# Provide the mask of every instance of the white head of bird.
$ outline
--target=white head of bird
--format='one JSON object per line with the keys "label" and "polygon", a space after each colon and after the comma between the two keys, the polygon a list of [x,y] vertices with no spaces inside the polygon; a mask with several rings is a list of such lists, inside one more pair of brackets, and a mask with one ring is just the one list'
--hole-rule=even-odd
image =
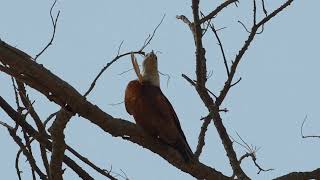
{"label": "white head of bird", "polygon": [[142,63],[142,80],[143,82],[147,82],[155,86],[160,87],[160,82],[158,68],[157,57],[154,53],[153,51],[149,53],[148,53]]}

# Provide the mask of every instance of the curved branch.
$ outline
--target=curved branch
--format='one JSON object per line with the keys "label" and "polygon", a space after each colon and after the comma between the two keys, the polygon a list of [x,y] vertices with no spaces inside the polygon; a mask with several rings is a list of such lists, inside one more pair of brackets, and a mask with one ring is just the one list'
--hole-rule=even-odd
{"label": "curved branch", "polygon": [[19,79],[44,95],[50,100],[61,106],[66,108],[74,113],[77,113],[81,116],[87,119],[98,126],[106,132],[116,137],[120,137],[140,145],[159,155],[173,165],[183,171],[199,179],[226,179],[230,178],[220,172],[197,161],[191,163],[185,164],[183,160],[177,151],[162,144],[143,132],[138,126],[128,121],[114,118],[100,109],[98,106],[94,105],[88,101],[77,91],[70,85],[52,73],[41,65],[31,60],[30,56],[11,46],[2,41],[0,43],[0,62],[8,67],[0,66],[0,70]]}

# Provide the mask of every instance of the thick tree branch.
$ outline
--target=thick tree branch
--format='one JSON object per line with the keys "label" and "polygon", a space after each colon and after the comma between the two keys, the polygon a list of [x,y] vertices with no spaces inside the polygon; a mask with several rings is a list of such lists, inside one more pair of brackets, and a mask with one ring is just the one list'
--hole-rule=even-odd
{"label": "thick tree branch", "polygon": [[98,126],[106,132],[116,137],[121,137],[125,139],[138,144],[158,154],[170,163],[181,170],[199,179],[227,179],[229,178],[220,172],[197,161],[186,164],[177,151],[162,144],[143,132],[141,129],[134,124],[124,120],[115,118],[104,112],[97,106],[90,103],[78,92],[74,88],[42,66],[31,60],[30,56],[27,55],[19,50],[10,46],[2,41],[0,44],[0,62],[9,67],[0,66],[0,70],[19,79],[44,95],[50,100],[87,119]]}
{"label": "thick tree branch", "polygon": [[52,152],[50,164],[50,171],[51,179],[54,180],[63,180],[63,175],[62,164],[66,147],[65,141],[64,140],[65,136],[64,135],[64,130],[67,124],[72,116],[72,114],[65,110],[61,109],[56,116],[56,118],[51,127],[49,130],[50,134],[51,132],[52,146]]}
{"label": "thick tree branch", "polygon": [[230,162],[230,164],[233,170],[235,175],[240,179],[250,179],[244,172],[241,167],[236,154],[232,146],[232,143],[224,126],[221,118],[219,112],[219,106],[216,106],[213,100],[209,95],[205,88],[206,78],[206,65],[205,50],[202,43],[202,35],[199,17],[199,0],[192,0],[192,8],[193,12],[194,22],[195,31],[194,38],[196,49],[196,68],[197,84],[196,89],[200,97],[204,103],[208,110],[213,116],[214,124],[218,132],[223,144]]}
{"label": "thick tree branch", "polygon": [[[45,137],[44,137],[34,129],[31,125],[27,123],[21,115],[17,112],[0,96],[0,106],[14,122],[21,126],[23,130],[33,137],[40,143],[43,144],[50,152],[52,149],[52,143]],[[64,156],[64,162],[83,179],[93,180],[93,178],[78,165],[71,159],[67,156]]]}
{"label": "thick tree branch", "polygon": [[302,179],[300,180],[314,179],[318,179],[320,176],[320,168],[314,170],[313,171],[307,172],[292,172],[288,174],[274,179],[275,180],[298,180]]}

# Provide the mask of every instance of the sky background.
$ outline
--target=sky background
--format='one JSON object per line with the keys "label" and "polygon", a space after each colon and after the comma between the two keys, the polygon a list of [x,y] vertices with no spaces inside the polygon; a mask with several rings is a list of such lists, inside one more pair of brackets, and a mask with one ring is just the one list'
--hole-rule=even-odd
{"label": "sky background", "polygon": [[[320,156],[319,157],[320,144],[318,139],[302,139],[300,135],[300,127],[305,115],[309,115],[304,128],[305,132],[311,134],[320,134],[320,116],[319,51],[320,31],[319,10],[320,0],[308,1],[295,1],[292,5],[266,25],[263,34],[258,35],[243,58],[236,74],[236,78],[242,77],[242,81],[230,91],[223,105],[229,112],[222,115],[224,123],[230,135],[235,138],[238,132],[248,144],[262,148],[257,153],[258,162],[264,168],[274,168],[274,171],[257,173],[257,169],[249,159],[244,160],[242,166],[246,173],[254,179],[270,179],[294,171],[308,171],[319,168]],[[76,88],[81,93],[85,92],[100,69],[116,55],[119,44],[124,41],[120,52],[126,52],[139,49],[147,36],[151,33],[165,13],[166,17],[146,51],[158,51],[159,70],[171,76],[168,87],[165,76],[161,76],[162,90],[175,108],[191,148],[195,150],[199,131],[202,123],[199,119],[207,114],[206,109],[193,87],[180,76],[183,73],[195,79],[195,49],[192,34],[187,26],[175,18],[176,15],[185,15],[191,19],[191,1],[180,0],[151,1],[145,0],[127,1],[123,0],[113,1],[100,0],[92,1],[60,0],[53,12],[61,11],[54,43],[37,61]],[[67,143],[99,166],[120,173],[124,171],[131,180],[195,179],[189,175],[177,169],[155,154],[135,144],[111,136],[84,119],[74,116],[65,130]],[[52,27],[49,12],[52,1],[42,0],[25,1],[11,0],[0,0],[0,38],[11,45],[15,46],[34,57],[47,43],[51,37]],[[123,118],[133,122],[133,118],[128,115],[123,105],[110,105],[123,101],[125,88],[128,82],[136,77],[133,71],[122,75],[117,74],[132,68],[129,56],[121,59],[105,72],[88,98],[92,102],[113,116]],[[219,32],[230,64],[249,34],[236,21],[240,20],[248,26],[252,24],[252,1],[241,1],[238,8],[233,5],[223,11],[214,21],[217,28],[228,27]],[[204,46],[207,51],[207,69],[213,73],[207,84],[208,88],[218,94],[224,83],[226,75],[220,51],[212,32],[208,32],[204,39]],[[226,154],[213,124],[208,127],[205,149],[200,158],[202,162],[228,175],[232,173]],[[19,148],[10,137],[6,129],[0,127],[0,166],[2,179],[17,179],[14,164],[16,153]],[[60,108],[50,102],[44,96],[31,89],[27,89],[31,99],[36,100],[34,105],[43,120]],[[11,105],[15,106],[10,77],[0,72],[0,93]],[[207,1],[201,1],[200,8],[206,15],[222,1]],[[22,156],[20,163],[23,179],[31,179],[28,162]],[[266,0],[266,7],[269,12],[280,5],[283,1]],[[76,179],[77,175],[67,168],[64,179]],[[234,144],[238,157],[246,152],[242,147]],[[10,120],[1,109],[0,120],[12,124]],[[96,179],[105,179],[86,166],[86,170],[95,175]],[[38,145],[34,145],[34,152],[39,158]]]}

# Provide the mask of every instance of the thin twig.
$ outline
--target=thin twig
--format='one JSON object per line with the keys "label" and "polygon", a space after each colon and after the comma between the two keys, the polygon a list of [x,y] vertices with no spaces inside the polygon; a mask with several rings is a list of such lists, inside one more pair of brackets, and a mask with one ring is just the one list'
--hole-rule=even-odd
{"label": "thin twig", "polygon": [[162,23],[164,19],[165,15],[164,15],[161,20],[160,22],[153,31],[152,35],[151,36],[149,35],[144,42],[143,46],[137,51],[127,52],[120,55],[119,53],[122,45],[123,44],[123,40],[119,45],[116,57],[106,64],[100,71],[91,84],[89,88],[84,94],[83,96],[86,97],[93,89],[94,88],[97,81],[104,72],[114,63],[119,59],[125,56],[133,54],[138,54],[145,55],[145,53],[143,50],[148,46],[155,35],[155,34],[157,30],[160,26]]}
{"label": "thin twig", "polygon": [[17,107],[18,112],[22,113],[23,109],[20,105],[19,100],[17,89],[16,85],[15,84],[15,80],[11,75],[11,79],[14,93],[15,97],[15,100]]}
{"label": "thin twig", "polygon": [[268,16],[268,13],[266,9],[264,0],[262,0],[262,8],[265,15],[266,16]]}
{"label": "thin twig", "polygon": [[106,177],[112,180],[116,180],[116,178],[110,175],[111,170],[110,172],[106,172],[106,171],[100,168],[93,163],[87,158],[83,156],[71,147],[67,145],[66,148],[69,151],[83,162],[85,163],[101,174]]}
{"label": "thin twig", "polygon": [[236,133],[238,137],[242,142],[242,143],[239,142],[234,139],[230,136],[233,140],[235,142],[241,146],[246,149],[247,152],[243,155],[240,157],[239,162],[240,164],[242,161],[242,160],[248,157],[252,157],[251,158],[254,164],[258,169],[257,175],[258,174],[263,171],[264,172],[275,170],[271,168],[269,169],[265,169],[260,166],[256,161],[257,161],[257,157],[256,155],[260,148],[258,148],[255,146],[249,146],[249,144],[243,140],[243,139],[236,131]]}
{"label": "thin twig", "polygon": [[255,27],[256,23],[257,14],[256,5],[256,0],[253,0],[253,24]]}
{"label": "thin twig", "polygon": [[[40,118],[40,117],[32,105],[31,101],[28,96],[27,92],[24,85],[21,81],[17,81],[19,95],[22,102],[25,107],[30,113],[30,114],[36,125],[38,129],[40,134],[41,134],[45,137],[48,137],[48,135],[45,129],[45,127]],[[51,179],[50,176],[49,163],[48,158],[46,152],[46,148],[42,145],[40,143],[40,152],[44,167],[45,167],[47,175],[49,178],[49,180]],[[32,153],[31,150],[30,153]]]}
{"label": "thin twig", "polygon": [[163,73],[159,71],[158,71],[160,75],[166,76],[167,78],[166,84],[167,86],[168,87],[170,79],[171,78],[169,74]]}
{"label": "thin twig", "polygon": [[236,82],[230,85],[230,87],[232,87],[238,84],[242,79],[241,76]]}
{"label": "thin twig", "polygon": [[107,105],[114,106],[120,105],[124,103],[124,101],[123,101],[116,103],[111,103]]}
{"label": "thin twig", "polygon": [[50,120],[54,118],[52,117],[55,117],[58,113],[60,111],[57,111],[49,115],[45,121],[44,122],[44,127],[46,127]]}
{"label": "thin twig", "polygon": [[307,115],[306,115],[303,121],[300,129],[301,137],[304,138],[320,138],[320,135],[304,135],[303,132],[303,127],[307,119]]}
{"label": "thin twig", "polygon": [[225,68],[226,68],[227,76],[229,76],[230,72],[228,64],[226,58],[223,46],[218,34],[213,24],[211,23],[210,22],[210,27],[212,31],[213,31],[218,42],[219,48],[220,46],[221,54],[222,52]]}
{"label": "thin twig", "polygon": [[214,10],[206,16],[203,18],[199,20],[200,25],[201,24],[215,17],[218,13],[229,5],[238,1],[239,0],[228,0],[224,2]]}
{"label": "thin twig", "polygon": [[15,163],[15,167],[17,175],[19,180],[22,180],[21,175],[22,172],[19,167],[19,158],[22,151],[18,151],[17,155],[16,156]]}
{"label": "thin twig", "polygon": [[53,14],[52,13],[53,9],[57,2],[57,0],[55,0],[50,9],[50,14],[53,30],[53,32],[50,40],[46,46],[41,50],[41,52],[36,55],[34,59],[36,61],[39,56],[42,55],[49,46],[53,44],[52,43],[54,39],[56,33],[56,29],[58,20],[60,13],[60,9],[58,12],[55,18],[53,18]]}
{"label": "thin twig", "polygon": [[[23,153],[26,157],[33,171],[34,169],[42,180],[47,180],[47,178],[45,174],[41,172],[41,171],[37,165],[36,166],[36,162],[33,156],[28,150],[24,144],[23,144],[21,139],[20,137],[16,135],[16,133],[13,129],[9,128],[7,128],[8,131],[10,135],[18,146],[21,148]],[[18,170],[17,168],[17,172],[20,172],[19,168]]]}
{"label": "thin twig", "polygon": [[[187,76],[184,74],[182,74],[182,77],[188,81],[192,86],[197,87],[198,85],[192,80]],[[207,92],[208,92],[213,96],[216,98],[218,97],[213,93],[213,92],[206,88],[205,88]]]}
{"label": "thin twig", "polygon": [[237,22],[241,24],[247,33],[251,33],[244,24],[244,23],[239,20]]}
{"label": "thin twig", "polygon": [[158,24],[153,31],[151,37],[149,33],[149,35],[146,39],[143,45],[139,51],[141,52],[142,51],[149,45],[151,41],[154,37],[157,30],[159,28],[163,21],[165,17],[165,13],[162,18]]}
{"label": "thin twig", "polygon": [[[270,20],[287,7],[294,1],[292,0],[288,0],[283,4],[279,7],[279,8],[275,10],[270,14],[264,18],[259,22],[255,25],[252,26],[250,33],[247,39],[240,50],[239,49],[239,53],[237,54],[233,63],[230,70],[230,75],[226,81],[225,80],[225,84],[223,88],[220,92],[220,94],[215,103],[217,105],[215,106],[220,106],[227,94],[231,87],[232,81],[234,76],[237,69],[237,67],[243,56],[247,50],[254,38],[259,28]],[[241,25],[241,23],[239,20],[238,23],[239,21]]]}

